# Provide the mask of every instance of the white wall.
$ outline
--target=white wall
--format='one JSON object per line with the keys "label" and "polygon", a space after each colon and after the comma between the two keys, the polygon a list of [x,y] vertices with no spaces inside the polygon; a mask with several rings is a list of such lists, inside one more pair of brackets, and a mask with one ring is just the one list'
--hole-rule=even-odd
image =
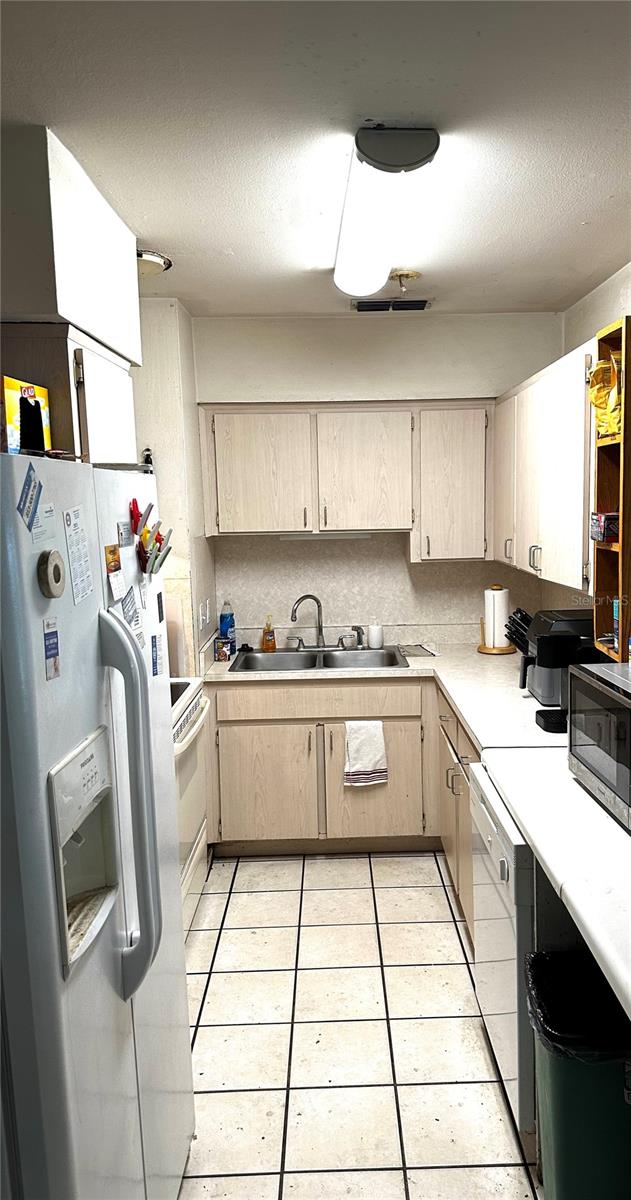
{"label": "white wall", "polygon": [[418,314],[350,314],[342,317],[279,319],[237,318],[193,318],[198,401],[202,403],[245,402],[308,402],[334,400],[440,399],[494,397],[542,368],[561,355],[561,318],[554,314],[435,315],[430,312]]}
{"label": "white wall", "polygon": [[[195,389],[191,318],[176,299],[149,298],[141,300],[141,322],[144,366],[133,371],[137,438],[139,450],[149,445],[152,450],[163,530],[172,527],[172,550],[163,567],[163,581],[168,604],[167,618],[171,627],[178,620],[182,630],[178,663],[172,662],[172,669],[189,674],[197,674],[197,653],[200,642],[213,632],[214,623],[200,635],[197,618],[199,603],[209,596],[214,608],[215,588],[212,545],[203,535],[203,518],[200,447]],[[171,640],[172,659],[175,643]]]}
{"label": "white wall", "polygon": [[566,353],[585,342],[600,329],[613,322],[622,315],[631,313],[631,263],[629,263],[566,311],[563,315],[563,353]]}

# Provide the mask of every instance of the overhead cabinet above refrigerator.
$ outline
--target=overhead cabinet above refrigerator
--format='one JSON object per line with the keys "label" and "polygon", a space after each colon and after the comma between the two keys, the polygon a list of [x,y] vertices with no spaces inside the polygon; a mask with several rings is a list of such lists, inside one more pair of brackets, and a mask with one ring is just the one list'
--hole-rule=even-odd
{"label": "overhead cabinet above refrigerator", "polygon": [[79,163],[51,131],[43,126],[18,126],[2,130],[2,321],[66,322],[94,338],[133,364],[141,363],[140,320],[135,236],[102,196]]}

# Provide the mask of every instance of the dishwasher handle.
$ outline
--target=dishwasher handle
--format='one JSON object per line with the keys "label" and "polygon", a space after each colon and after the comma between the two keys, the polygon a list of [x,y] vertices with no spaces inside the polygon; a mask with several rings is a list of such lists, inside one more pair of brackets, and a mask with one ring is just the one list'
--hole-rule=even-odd
{"label": "dishwasher handle", "polygon": [[174,744],[174,756],[176,760],[189,749],[190,745],[194,742],[198,735],[206,724],[210,715],[210,699],[205,697],[200,706],[200,714],[193,723],[189,731],[182,740]]}

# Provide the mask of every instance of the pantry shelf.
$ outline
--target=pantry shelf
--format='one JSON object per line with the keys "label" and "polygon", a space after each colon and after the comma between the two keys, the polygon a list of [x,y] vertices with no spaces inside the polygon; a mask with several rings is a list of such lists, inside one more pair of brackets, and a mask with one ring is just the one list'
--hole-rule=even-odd
{"label": "pantry shelf", "polygon": [[[619,364],[618,385],[620,392],[620,433],[595,438],[594,508],[597,513],[619,513],[618,542],[596,542],[594,560],[594,634],[596,647],[615,662],[628,662],[631,631],[631,464],[628,460],[631,447],[631,399],[628,395],[627,379],[628,367],[631,363],[631,318],[624,317],[598,333],[598,362],[615,355]],[[615,635],[616,647],[610,642]]]}

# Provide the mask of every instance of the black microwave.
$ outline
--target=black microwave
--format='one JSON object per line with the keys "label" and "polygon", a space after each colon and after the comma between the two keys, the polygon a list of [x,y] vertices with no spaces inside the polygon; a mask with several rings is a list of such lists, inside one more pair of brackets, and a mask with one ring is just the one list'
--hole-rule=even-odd
{"label": "black microwave", "polygon": [[569,768],[580,782],[631,833],[631,670],[627,664],[599,664],[595,665],[572,665],[569,670],[568,726],[569,734]]}

